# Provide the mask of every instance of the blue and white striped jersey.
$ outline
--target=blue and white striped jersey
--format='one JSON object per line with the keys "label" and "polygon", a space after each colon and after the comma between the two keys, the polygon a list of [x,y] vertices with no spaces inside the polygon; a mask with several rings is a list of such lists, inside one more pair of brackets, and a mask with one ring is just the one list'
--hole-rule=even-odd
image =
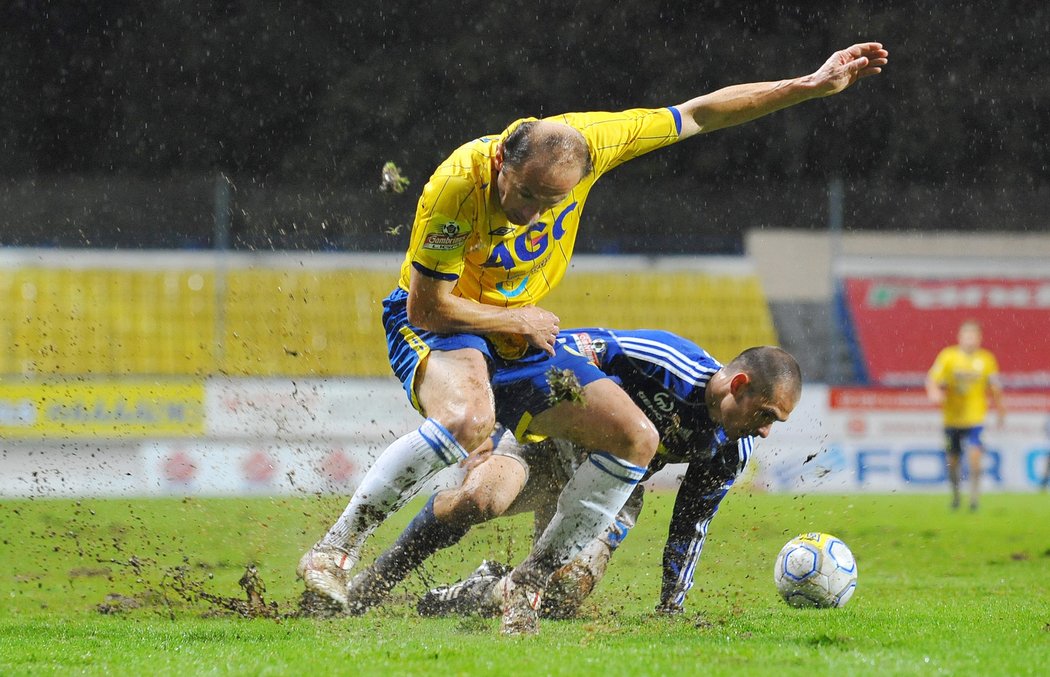
{"label": "blue and white striped jersey", "polygon": [[723,429],[712,421],[704,402],[708,381],[723,366],[695,343],[669,332],[650,330],[624,331],[618,330],[585,329],[563,331],[558,338],[566,338],[566,345],[590,357],[601,370],[616,380],[656,426],[660,433],[661,443],[658,453],[649,467],[650,474],[670,463],[689,463],[677,495],[663,556],[663,575],[661,606],[667,609],[681,608],[690,588],[710,524],[722,499],[745,468],[753,448],[753,438],[749,436],[735,441],[728,440]]}

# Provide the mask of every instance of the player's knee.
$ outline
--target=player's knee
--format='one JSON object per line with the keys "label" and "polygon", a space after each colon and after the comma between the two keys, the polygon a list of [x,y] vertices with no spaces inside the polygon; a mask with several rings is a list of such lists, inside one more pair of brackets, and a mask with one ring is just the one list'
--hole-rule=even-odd
{"label": "player's knee", "polygon": [[471,497],[469,506],[476,516],[476,518],[479,522],[491,520],[503,514],[508,507],[505,501],[490,493],[486,492],[481,494],[474,493]]}
{"label": "player's knee", "polygon": [[445,427],[468,452],[478,447],[491,432],[495,424],[495,408],[492,392],[488,382],[488,370],[483,356],[476,350],[457,350],[446,353],[438,351],[429,355],[423,376],[416,385],[417,395],[426,416],[433,419]]}
{"label": "player's knee", "polygon": [[622,450],[618,455],[625,460],[639,466],[647,466],[656,454],[660,441],[659,434],[655,427],[647,418],[626,430]]}
{"label": "player's knee", "polygon": [[475,490],[459,490],[454,495],[450,503],[450,514],[459,523],[474,525],[493,519],[503,514],[507,508],[506,503],[490,492]]}
{"label": "player's knee", "polygon": [[466,407],[446,412],[437,419],[451,433],[464,449],[470,451],[480,446],[491,433],[495,426],[495,416],[490,406],[481,405],[474,407]]}

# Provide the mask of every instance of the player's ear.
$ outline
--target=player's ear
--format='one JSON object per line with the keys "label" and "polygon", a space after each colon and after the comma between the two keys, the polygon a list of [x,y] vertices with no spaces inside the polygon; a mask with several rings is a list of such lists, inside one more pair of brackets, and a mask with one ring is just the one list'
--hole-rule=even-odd
{"label": "player's ear", "polygon": [[501,141],[497,144],[493,158],[493,166],[497,172],[502,170],[504,158],[504,142]]}
{"label": "player's ear", "polygon": [[741,372],[736,374],[731,378],[730,385],[730,392],[735,397],[741,396],[746,390],[750,382],[750,378],[748,374]]}

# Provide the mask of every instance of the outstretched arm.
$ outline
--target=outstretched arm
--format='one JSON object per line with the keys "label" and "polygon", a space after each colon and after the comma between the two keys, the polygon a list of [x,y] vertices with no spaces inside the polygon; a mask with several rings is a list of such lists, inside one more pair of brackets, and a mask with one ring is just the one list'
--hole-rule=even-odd
{"label": "outstretched arm", "polygon": [[817,70],[811,74],[786,80],[733,85],[695,98],[676,106],[682,116],[682,128],[679,139],[744,123],[810,99],[828,96],[842,91],[861,78],[880,73],[888,61],[888,53],[880,42],[858,43],[836,52]]}
{"label": "outstretched arm", "polygon": [[720,464],[720,457],[716,456],[711,463],[691,462],[677,494],[663,556],[663,569],[661,595],[657,610],[666,613],[679,613],[683,610],[686,595],[693,584],[694,571],[705,543],[709,526],[717,511],[720,503],[732,485],[736,475],[732,470]]}

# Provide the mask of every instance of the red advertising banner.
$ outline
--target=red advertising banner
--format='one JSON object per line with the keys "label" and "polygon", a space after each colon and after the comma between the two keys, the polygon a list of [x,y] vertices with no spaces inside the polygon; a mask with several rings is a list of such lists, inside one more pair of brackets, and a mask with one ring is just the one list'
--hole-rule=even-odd
{"label": "red advertising banner", "polygon": [[[914,413],[927,410],[940,412],[940,408],[930,402],[924,389],[844,387],[830,387],[828,397],[828,406],[831,411],[846,412],[852,411],[873,412]],[[1011,391],[1004,394],[1004,404],[1009,414],[1022,413],[1050,414],[1050,392],[1042,391]]]}
{"label": "red advertising banner", "polygon": [[848,277],[843,280],[844,299],[862,362],[872,383],[890,386],[917,386],[922,384],[926,373],[941,348],[955,343],[959,324],[968,319],[979,321],[983,331],[983,346],[996,354],[1006,387],[1027,388],[1050,388],[1050,278],[961,278],[931,279],[887,276],[883,277]]}

